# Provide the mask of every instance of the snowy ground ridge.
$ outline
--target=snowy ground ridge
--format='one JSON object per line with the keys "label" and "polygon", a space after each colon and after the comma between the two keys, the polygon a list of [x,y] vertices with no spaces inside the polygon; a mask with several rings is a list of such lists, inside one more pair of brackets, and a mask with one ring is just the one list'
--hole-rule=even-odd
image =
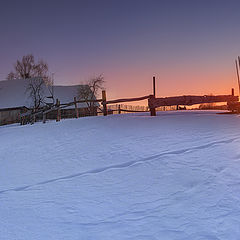
{"label": "snowy ground ridge", "polygon": [[74,174],[57,178],[55,178],[37,183],[30,185],[23,186],[15,188],[3,190],[0,191],[0,195],[1,194],[13,191],[23,191],[36,186],[48,184],[59,181],[66,180],[77,177],[84,176],[92,174],[96,174],[104,172],[110,170],[127,168],[132,166],[150,161],[157,160],[162,160],[158,158],[160,158],[167,155],[174,155],[183,154],[192,151],[204,149],[215,146],[234,142],[235,140],[239,140],[239,137],[235,137],[229,139],[218,141],[211,142],[207,144],[202,145],[189,148],[166,152],[161,153],[148,157],[138,160],[126,162],[122,164],[119,164],[107,166],[102,168],[98,168],[87,171]]}

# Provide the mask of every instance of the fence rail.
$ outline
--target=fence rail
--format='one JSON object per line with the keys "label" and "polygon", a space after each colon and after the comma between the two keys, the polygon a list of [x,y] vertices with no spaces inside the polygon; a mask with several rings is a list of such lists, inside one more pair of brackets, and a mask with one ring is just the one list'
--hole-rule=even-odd
{"label": "fence rail", "polygon": [[140,112],[149,112],[149,110],[135,110],[121,109],[117,109],[116,110],[112,110],[112,111],[116,111],[120,112],[118,111],[123,112],[135,113]]}
{"label": "fence rail", "polygon": [[202,96],[194,96],[188,95],[186,96],[167,97],[165,98],[150,98],[149,101],[149,106],[153,108],[156,108],[161,106],[165,106],[184,105],[192,105],[206,103],[225,102],[233,102],[238,101],[238,97],[233,95],[226,95],[206,96],[208,95]]}
{"label": "fence rail", "polygon": [[140,101],[142,100],[149,99],[150,97],[150,95],[145,96],[136,98],[131,98],[119,99],[106,101],[106,104],[112,104],[126,102]]}

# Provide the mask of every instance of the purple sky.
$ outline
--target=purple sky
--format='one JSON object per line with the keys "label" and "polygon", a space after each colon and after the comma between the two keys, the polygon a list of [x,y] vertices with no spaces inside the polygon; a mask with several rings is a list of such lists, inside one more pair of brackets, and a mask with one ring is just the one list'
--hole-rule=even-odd
{"label": "purple sky", "polygon": [[102,0],[56,1],[52,0],[32,1],[1,1],[0,14],[0,79],[3,80],[12,68],[13,63],[24,55],[31,53],[38,59],[42,59],[48,62],[50,71],[55,73],[55,84],[78,84],[88,79],[89,77],[103,73],[105,77],[108,98],[123,97],[131,97],[149,94],[151,90],[151,79],[154,74],[157,80],[157,96],[164,96],[188,94],[230,93],[230,87],[236,87],[236,80],[234,66],[234,60],[240,53],[240,1],[228,0],[164,0]]}

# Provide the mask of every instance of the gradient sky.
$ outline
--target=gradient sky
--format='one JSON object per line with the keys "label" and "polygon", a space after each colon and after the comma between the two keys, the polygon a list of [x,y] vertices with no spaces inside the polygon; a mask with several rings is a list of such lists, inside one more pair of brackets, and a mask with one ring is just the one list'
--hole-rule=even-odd
{"label": "gradient sky", "polygon": [[157,85],[157,96],[169,96],[187,94],[229,94],[231,87],[237,88],[234,60],[240,53],[240,1],[236,0],[126,0],[81,0],[77,1],[69,0],[14,1],[8,0],[1,0],[0,11],[0,79],[4,79],[16,60],[24,55],[31,53],[38,59],[43,59],[49,64],[50,72],[55,72],[55,84],[78,84],[95,75],[104,74],[108,98],[133,97],[149,94],[152,90],[152,76],[156,75]]}

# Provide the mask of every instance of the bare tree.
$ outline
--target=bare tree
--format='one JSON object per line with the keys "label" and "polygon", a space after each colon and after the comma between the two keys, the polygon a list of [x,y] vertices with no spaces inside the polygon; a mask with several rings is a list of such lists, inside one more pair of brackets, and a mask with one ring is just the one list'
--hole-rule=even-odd
{"label": "bare tree", "polygon": [[86,101],[88,110],[91,115],[94,114],[94,110],[96,106],[97,105],[93,102],[87,102],[87,100],[95,100],[99,93],[99,90],[101,90],[104,88],[103,86],[105,82],[104,79],[103,75],[100,75],[92,78],[84,84],[79,87],[78,90],[78,98]]}
{"label": "bare tree", "polygon": [[17,79],[24,79],[36,77],[40,77],[44,78],[44,81],[48,81],[49,77],[48,76],[48,64],[46,63],[42,60],[39,60],[36,64],[35,61],[34,56],[31,54],[27,54],[29,55],[23,56],[21,60],[17,60],[16,64],[14,66],[14,71],[12,71],[8,74],[7,78],[8,80]]}
{"label": "bare tree", "polygon": [[47,104],[44,101],[46,96],[44,96],[45,91],[43,90],[48,89],[50,96],[53,100],[53,104],[54,103],[53,92],[53,78],[49,76],[48,71],[48,64],[42,60],[35,62],[34,56],[31,54],[27,54],[29,55],[23,56],[21,60],[17,60],[16,64],[14,66],[14,71],[12,71],[8,74],[7,78],[8,80],[17,79],[29,79],[28,86],[27,84],[26,91],[32,100],[33,108],[35,112],[41,105]]}
{"label": "bare tree", "polygon": [[44,92],[45,83],[43,79],[44,78],[32,78],[28,80],[30,81],[29,82],[27,87],[26,90],[27,94],[28,92],[29,97],[32,101],[33,105],[33,108],[34,112],[38,109],[40,108],[41,104],[44,104],[44,97],[45,99]]}

